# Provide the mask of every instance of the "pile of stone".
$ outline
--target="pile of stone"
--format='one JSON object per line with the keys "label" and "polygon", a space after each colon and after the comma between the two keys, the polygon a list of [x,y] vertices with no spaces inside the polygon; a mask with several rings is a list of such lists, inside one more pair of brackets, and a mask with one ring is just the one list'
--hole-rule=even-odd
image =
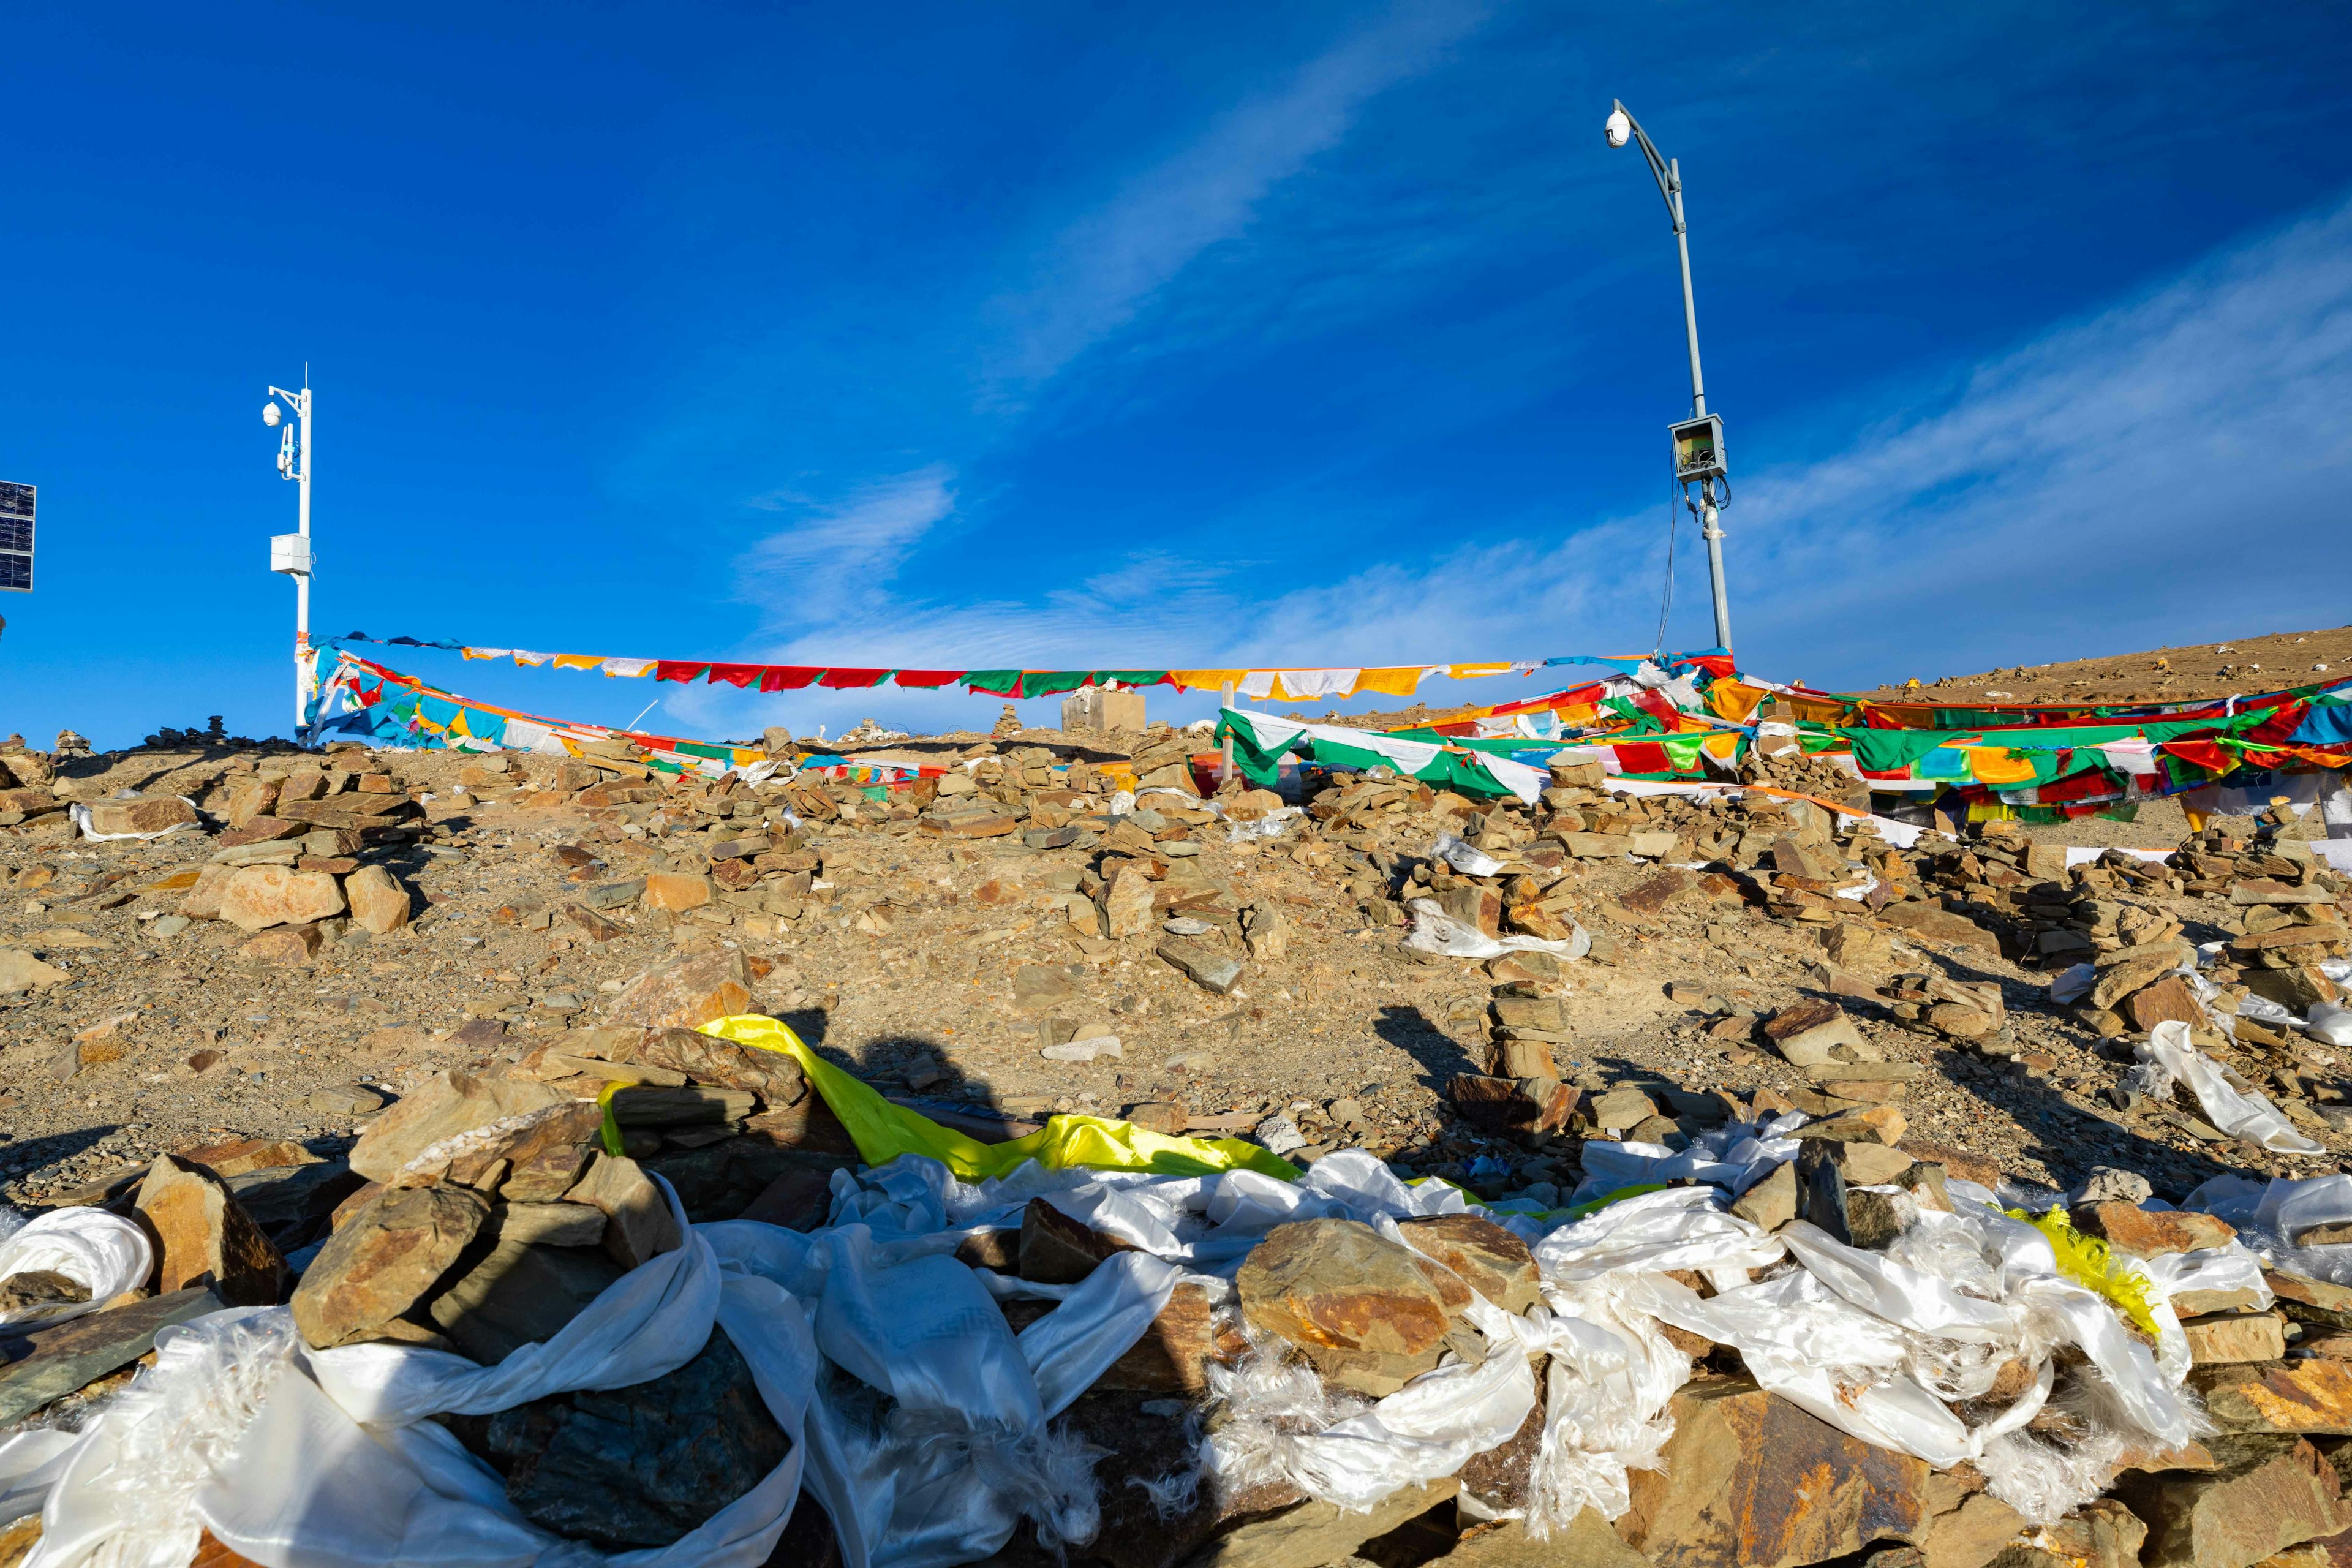
{"label": "pile of stone", "polygon": [[[2189,1380],[2221,1433],[2177,1452],[2125,1454],[2111,1494],[2039,1531],[1984,1490],[1984,1480],[1862,1444],[1756,1385],[1734,1348],[1671,1331],[1697,1367],[1670,1410],[1675,1428],[1658,1468],[1633,1472],[1632,1507],[1612,1524],[1591,1513],[1540,1549],[1507,1516],[1527,1506],[1541,1445],[1541,1417],[1450,1476],[1348,1514],[1277,1484],[1228,1491],[1210,1482],[1163,1511],[1144,1488],[1195,1463],[1201,1415],[1215,1422],[1217,1373],[1262,1357],[1310,1371],[1335,1397],[1379,1398],[1483,1342],[1464,1319],[1473,1293],[1516,1312],[1540,1300],[1528,1246],[1486,1218],[1452,1215],[1401,1222],[1405,1246],[1352,1220],[1314,1219],[1274,1227],[1242,1264],[1228,1296],[1182,1285],[1150,1328],[1065,1416],[1093,1447],[1105,1528],[1070,1556],[1118,1568],[1315,1568],[1349,1560],[1519,1563],[1538,1552],[1618,1563],[1795,1565],[1842,1559],[2016,1568],[2048,1558],[2168,1568],[2242,1568],[2352,1527],[2341,1471],[2352,1468],[2352,1289],[2272,1270],[2274,1306],[2223,1291],[2178,1296],[2194,1363]],[[562,1033],[496,1075],[440,1074],[376,1119],[343,1163],[247,1142],[163,1156],[133,1183],[89,1195],[148,1226],[160,1261],[145,1293],[9,1344],[0,1373],[0,1425],[76,1416],[133,1373],[160,1328],[222,1307],[286,1301],[311,1347],[383,1342],[446,1348],[488,1365],[552,1336],[622,1275],[682,1241],[653,1173],[676,1185],[694,1221],[746,1217],[807,1230],[825,1223],[830,1173],[856,1163],[845,1133],[792,1062],[681,1026],[755,1005],[757,976],[733,952],[680,957],[648,972],[614,1000],[623,1022]],[[547,1530],[609,1551],[667,1545],[749,1489],[788,1452],[737,1348],[717,1331],[694,1358],[667,1376],[623,1389],[570,1394],[444,1424],[499,1475],[515,1507]],[[1884,1249],[1918,1210],[1949,1208],[1948,1180],[2000,1181],[1980,1159],[1910,1141],[1884,1055],[1835,1005],[1811,1003],[1761,1022],[1762,1039],[1819,1082],[1799,1155],[1744,1194],[1733,1211],[1769,1232],[1802,1219],[1853,1247]],[[1747,1100],[1666,1085],[1561,1086],[1571,1110],[1536,1133],[1562,1152],[1607,1137],[1665,1142],[1793,1106],[1765,1090]],[[1128,1245],[1037,1199],[1013,1229],[973,1234],[957,1253],[967,1265],[1051,1287],[1075,1284]],[[2147,1258],[2224,1245],[2233,1233],[2212,1216],[2145,1206],[2147,1183],[2113,1171],[2075,1194],[2071,1223],[2126,1256]],[[1558,977],[1538,963],[1496,980],[1496,1050],[1514,1068],[1549,1065]],[[801,1562],[830,1552],[823,1516],[804,1508],[787,1536]],[[2081,1433],[2060,1398],[2029,1429],[2062,1447]],[[1966,1414],[1976,1421],[2024,1390],[2033,1370],[2021,1366]],[[998,1299],[1015,1332],[1055,1309],[1008,1292]],[[610,1152],[597,1099],[610,1085],[623,1152]],[[18,1278],[0,1291],[55,1298],[56,1281]],[[1544,1072],[1499,1079],[1532,1100]],[[2327,1231],[2290,1238],[2305,1247],[2352,1240]]]}
{"label": "pile of stone", "polygon": [[57,777],[55,761],[49,756],[25,749],[20,743],[0,750],[0,826],[16,826],[65,811],[69,804],[52,788]]}
{"label": "pile of stone", "polygon": [[[332,752],[325,764],[300,755],[282,764],[266,764],[228,792],[218,848],[194,879],[173,917],[179,922],[217,919],[254,934],[245,948],[250,956],[275,963],[305,963],[353,925],[377,936],[408,924],[414,902],[410,890],[383,865],[362,864],[363,855],[403,847],[417,840],[424,810],[395,773],[334,766]],[[194,820],[184,802],[100,803],[125,807],[178,805]]]}

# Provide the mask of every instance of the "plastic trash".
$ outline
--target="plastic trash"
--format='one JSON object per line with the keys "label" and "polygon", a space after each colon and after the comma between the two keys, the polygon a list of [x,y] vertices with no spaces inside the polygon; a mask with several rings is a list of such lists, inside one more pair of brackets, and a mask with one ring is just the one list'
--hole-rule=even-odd
{"label": "plastic trash", "polygon": [[94,1207],[68,1207],[47,1212],[0,1238],[0,1279],[32,1271],[53,1271],[63,1274],[89,1290],[87,1301],[47,1304],[0,1311],[0,1326],[58,1323],[100,1309],[119,1295],[144,1285],[153,1266],[152,1250],[144,1232],[130,1222]]}
{"label": "plastic trash", "polygon": [[2266,1181],[2233,1174],[2214,1177],[2188,1194],[2181,1206],[2215,1215],[2237,1228],[2244,1250],[2268,1263],[2305,1277],[2352,1286],[2352,1246],[2300,1247],[2294,1244],[2305,1233],[2318,1226],[2352,1223],[2352,1176],[2336,1173],[2308,1179],[2273,1178]]}
{"label": "plastic trash", "polygon": [[2240,1016],[2250,1017],[2257,1022],[2274,1026],[2296,1026],[2300,1021],[2292,1010],[2266,997],[2251,993],[2239,999],[2237,1010]]}
{"label": "plastic trash", "polygon": [[2313,1005],[2304,1026],[2310,1037],[2338,1047],[2352,1048],[2352,1009],[2334,1003],[2320,1003]]}
{"label": "plastic trash", "polygon": [[1297,806],[1284,806],[1253,821],[1229,823],[1226,835],[1228,842],[1268,841],[1281,837],[1296,820],[1305,814]]}
{"label": "plastic trash", "polygon": [[1505,863],[1452,833],[1443,833],[1436,838],[1430,852],[1433,858],[1442,859],[1463,875],[1486,877],[1496,876],[1503,868]]}
{"label": "plastic trash", "polygon": [[[1277,1224],[1351,1218],[1411,1247],[1397,1220],[1479,1208],[1447,1182],[1407,1182],[1363,1150],[1338,1151],[1303,1172],[1241,1141],[1166,1139],[1106,1118],[1058,1118],[1031,1138],[992,1146],[948,1132],[823,1062],[775,1019],[738,1016],[707,1031],[793,1057],[857,1142],[866,1168],[834,1173],[829,1225],[810,1234],[745,1221],[690,1226],[665,1185],[685,1244],[624,1277],[554,1337],[490,1365],[396,1343],[304,1350],[285,1309],[222,1311],[159,1337],[159,1362],[79,1436],[35,1432],[0,1444],[0,1519],[46,1505],[49,1530],[31,1568],[179,1568],[205,1528],[232,1550],[282,1568],[347,1568],[394,1561],[427,1568],[759,1568],[804,1487],[831,1516],[845,1568],[938,1568],[991,1558],[1024,1525],[1048,1551],[1090,1539],[1101,1521],[1090,1454],[1055,1419],[1144,1333],[1181,1280],[1230,1303],[1234,1266]],[[1327,1388],[1276,1343],[1210,1373],[1212,1405],[1196,1462],[1145,1484],[1172,1508],[1205,1478],[1231,1486],[1279,1478],[1339,1506],[1360,1510],[1508,1441],[1543,1403],[1526,1520],[1539,1539],[1591,1507],[1613,1519],[1631,1505],[1630,1472],[1658,1463],[1692,1362],[1666,1334],[1677,1327],[1736,1347],[1761,1384],[1854,1436],[1944,1466],[1976,1463],[2000,1500],[2042,1524],[2094,1496],[2127,1447],[2178,1447],[2200,1428],[2182,1390],[2189,1356],[2171,1300],[2182,1289],[2263,1289],[2256,1255],[2238,1245],[2142,1263],[2113,1255],[2055,1218],[2014,1218],[1964,1180],[1948,1183],[1957,1212],[1906,1210],[1906,1227],[1884,1252],[1854,1248],[1801,1221],[1767,1235],[1726,1205],[1797,1150],[1799,1114],[1711,1131],[1687,1147],[1589,1141],[1574,1209],[1480,1209],[1531,1245],[1544,1300],[1521,1316],[1474,1298],[1459,1354],[1376,1402]],[[625,1386],[665,1373],[698,1352],[715,1323],[728,1330],[793,1445],[786,1462],[672,1547],[606,1558],[532,1526],[433,1415],[488,1413],[566,1389]],[[1075,1285],[1040,1285],[971,1268],[954,1256],[965,1236],[1013,1225],[1035,1199],[1129,1246]],[[2352,1176],[2301,1183],[2212,1182],[2194,1194],[2265,1245],[2352,1214]],[[2012,1360],[2033,1370],[2023,1394],[1991,1410],[1977,1405]],[[2075,1436],[2062,1448],[2029,1429],[2049,1400],[2062,1397]],[[1003,1300],[1052,1300],[1056,1309],[1014,1335]],[[2060,1385],[2056,1350],[2072,1346],[2089,1365]]]}
{"label": "plastic trash", "polygon": [[2096,983],[2096,970],[2094,964],[2084,963],[2070,966],[2051,982],[2049,991],[2050,1000],[2056,1005],[2070,1005],[2089,994]]}
{"label": "plastic trash", "polygon": [[2167,1089],[2172,1080],[2187,1083],[2210,1122],[2218,1129],[2274,1152],[2322,1156],[2325,1147],[2295,1131],[2265,1096],[2250,1089],[2242,1090],[2231,1085],[2218,1068],[2191,1044],[2188,1024],[2175,1020],[2156,1024],[2148,1039],[2134,1047],[2140,1061],[2159,1069]]}
{"label": "plastic trash", "polygon": [[1485,959],[1513,952],[1545,952],[1570,961],[1583,958],[1591,950],[1591,937],[1579,923],[1573,925],[1570,938],[1557,942],[1526,936],[1492,937],[1445,914],[1433,900],[1414,898],[1405,906],[1414,919],[1403,944],[1415,951],[1446,956]]}

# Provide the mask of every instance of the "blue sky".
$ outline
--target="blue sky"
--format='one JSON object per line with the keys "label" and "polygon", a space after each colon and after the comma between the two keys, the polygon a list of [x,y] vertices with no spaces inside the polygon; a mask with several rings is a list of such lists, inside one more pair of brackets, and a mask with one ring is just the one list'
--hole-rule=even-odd
{"label": "blue sky", "polygon": [[[928,666],[1399,663],[1642,649],[1656,636],[1667,510],[1663,426],[1688,406],[1671,235],[1647,173],[1598,133],[1618,95],[1685,169],[1711,403],[1727,420],[1737,495],[1726,521],[1738,652],[1759,672],[1842,685],[2337,622],[2352,444],[2352,15],[2339,6],[1126,5],[59,8],[12,16],[0,291],[0,477],[41,486],[39,591],[0,597],[0,724],[43,742],[66,723],[109,745],[215,713],[251,734],[288,726],[292,587],[266,572],[266,536],[293,526],[261,395],[310,366],[319,398],[316,627],[593,653]],[[986,726],[995,705],[955,695],[747,696],[404,654],[392,662],[463,691],[545,713],[619,722],[658,696],[647,726],[705,736],[885,721]],[[1705,580],[1685,527],[1667,645],[1710,641]],[[1537,689],[1509,679],[1423,694],[1490,700]]]}

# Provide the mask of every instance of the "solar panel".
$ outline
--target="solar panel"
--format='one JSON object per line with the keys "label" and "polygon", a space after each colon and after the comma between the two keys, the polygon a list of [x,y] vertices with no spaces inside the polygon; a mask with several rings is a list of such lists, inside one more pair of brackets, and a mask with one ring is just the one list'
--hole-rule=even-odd
{"label": "solar panel", "polygon": [[35,486],[0,481],[0,591],[32,591],[33,583],[34,519],[36,497]]}

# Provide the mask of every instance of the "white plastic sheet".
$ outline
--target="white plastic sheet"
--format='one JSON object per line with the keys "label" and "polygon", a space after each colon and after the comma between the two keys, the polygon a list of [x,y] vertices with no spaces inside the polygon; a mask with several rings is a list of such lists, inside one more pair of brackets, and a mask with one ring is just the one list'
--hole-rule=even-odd
{"label": "white plastic sheet", "polygon": [[[2352,1048],[2352,1008],[2330,1003],[2321,1003],[2312,1006],[2305,1025],[2305,1032],[2313,1038],[2341,1048]],[[2242,1002],[2241,1012],[2246,1011]]]}
{"label": "white plastic sheet", "polygon": [[[1100,1520],[1089,1456],[1055,1419],[1148,1327],[1185,1279],[1229,1300],[1233,1270],[1273,1226],[1312,1217],[1357,1219],[1409,1246],[1399,1218],[1471,1210],[1461,1191],[1439,1181],[1408,1184],[1368,1153],[1349,1150],[1287,1183],[1246,1171],[1186,1177],[1036,1167],[972,1184],[919,1157],[835,1180],[831,1225],[811,1235],[749,1222],[686,1226],[686,1245],[624,1278],[556,1337],[488,1368],[435,1351],[379,1344],[307,1352],[284,1310],[221,1312],[160,1339],[161,1363],[80,1437],[0,1444],[0,1517],[47,1498],[49,1533],[30,1568],[180,1568],[200,1527],[268,1568],[351,1568],[394,1561],[427,1568],[583,1568],[605,1559],[523,1521],[494,1476],[426,1415],[490,1412],[563,1389],[628,1386],[682,1365],[719,1323],[741,1350],[793,1447],[788,1462],[672,1548],[612,1558],[628,1568],[758,1568],[803,1486],[828,1510],[847,1568],[945,1568],[995,1554],[1026,1519],[1045,1545],[1088,1540]],[[1886,1252],[1851,1248],[1801,1221],[1769,1236],[1725,1209],[1730,1198],[1797,1152],[1794,1115],[1710,1131],[1688,1148],[1590,1142],[1582,1195],[1680,1179],[1561,1226],[1538,1214],[1486,1211],[1532,1245],[1545,1300],[1523,1316],[1477,1300],[1465,1314],[1484,1346],[1376,1402],[1331,1392],[1274,1352],[1211,1374],[1222,1403],[1201,1463],[1230,1481],[1278,1476],[1350,1509],[1445,1473],[1508,1439],[1544,1400],[1528,1522],[1539,1536],[1592,1506],[1612,1518],[1630,1505],[1630,1471],[1657,1463],[1691,1360],[1665,1336],[1670,1324],[1737,1347],[1763,1385],[1854,1436],[1944,1466],[1976,1461],[2000,1498],[2041,1521],[2094,1492],[2126,1444],[2177,1445],[2196,1429],[2179,1389],[2188,1352],[2168,1300],[2177,1289],[2261,1288],[2254,1257],[2236,1247],[2140,1266],[2158,1329],[2153,1353],[2101,1296],[2061,1276],[2047,1239],[1951,1183],[1958,1214],[1921,1213]],[[970,1269],[952,1255],[964,1236],[1009,1225],[1036,1198],[1132,1246],[1074,1286],[1040,1286]],[[2352,1216],[2352,1177],[2210,1191],[2260,1232]],[[2051,1351],[2076,1345],[2096,1371],[2070,1395],[2093,1437],[2059,1450],[2025,1430],[2055,1385]],[[2036,1370],[2024,1395],[1994,1411],[1961,1411],[2012,1357]],[[1000,1305],[1008,1295],[1055,1300],[1055,1310],[1014,1336]],[[1707,1299],[1669,1276],[1687,1269],[1706,1277]],[[1541,1390],[1528,1372],[1533,1354],[1550,1358]]]}
{"label": "white plastic sheet", "polygon": [[1549,1353],[1545,1432],[1533,1474],[1529,1528],[1539,1535],[1565,1526],[1588,1506],[1612,1519],[1631,1506],[1629,1470],[1654,1468],[1673,1427],[1666,1412],[1673,1394],[1691,1375],[1691,1359],[1665,1338],[1660,1327],[1682,1299],[1696,1302],[1696,1295],[1664,1275],[1695,1268],[1720,1285],[1746,1284],[1748,1269],[1769,1265],[1783,1255],[1779,1241],[1719,1208],[1720,1195],[1709,1187],[1685,1185],[1622,1200],[1543,1237],[1534,1249],[1549,1312],[1526,1331],[1530,1349]]}
{"label": "white plastic sheet", "polygon": [[1494,938],[1445,914],[1433,900],[1423,898],[1409,900],[1406,907],[1414,921],[1402,944],[1416,951],[1442,955],[1479,959],[1496,957],[1511,952],[1545,952],[1570,961],[1582,958],[1591,949],[1591,937],[1580,924],[1572,924],[1572,935],[1565,941],[1553,942],[1525,936]]}
{"label": "white plastic sheet", "polygon": [[99,1309],[114,1298],[145,1284],[153,1266],[152,1246],[137,1226],[94,1207],[68,1207],[47,1211],[0,1239],[0,1279],[32,1271],[55,1271],[77,1281],[89,1290],[89,1300],[78,1303],[57,1303],[0,1311],[0,1326],[34,1325],[61,1322]]}
{"label": "white plastic sheet", "polygon": [[2164,1078],[2156,1087],[2160,1092],[2172,1079],[2187,1083],[2211,1123],[2220,1130],[2274,1152],[2313,1156],[2326,1154],[2325,1147],[2297,1131],[2260,1091],[2232,1086],[2219,1068],[2197,1050],[2189,1038],[2189,1026],[2177,1020],[2156,1024],[2148,1039],[2134,1047],[2140,1061],[2155,1067]]}
{"label": "white plastic sheet", "polygon": [[1501,872],[1505,863],[1452,833],[1443,833],[1436,838],[1430,852],[1433,858],[1442,859],[1458,872],[1467,876],[1490,877]]}
{"label": "white plastic sheet", "polygon": [[2352,1176],[2339,1173],[2310,1179],[2273,1178],[2266,1182],[2238,1174],[2212,1178],[2189,1194],[2181,1206],[2215,1215],[2237,1229],[2245,1250],[2277,1268],[2311,1279],[2352,1286],[2352,1245],[2299,1246],[2301,1237],[2318,1226],[2352,1223]]}
{"label": "white plastic sheet", "polygon": [[[1851,1248],[1801,1220],[1758,1243],[1786,1247],[1795,1267],[1750,1282],[1719,1279],[1709,1300],[1654,1277],[1645,1281],[1653,1311],[1665,1321],[1736,1348],[1759,1384],[1852,1435],[1947,1468],[1969,1460],[1984,1467],[1996,1497],[2044,1523],[2080,1503],[2104,1482],[2103,1447],[2080,1458],[2049,1450],[2023,1430],[2055,1382],[2048,1350],[2059,1343],[2077,1344],[2097,1369],[2106,1426],[2153,1446],[2178,1445],[2196,1429],[2178,1389],[2188,1358],[2159,1281],[2152,1291],[2164,1343],[2162,1359],[2127,1331],[2108,1301],[2060,1276],[2048,1243],[2037,1230],[1963,1198],[1958,1214],[1923,1213],[1889,1253]],[[1973,1428],[1947,1402],[1980,1396],[2011,1356],[2036,1366],[2038,1376],[2023,1395]],[[2234,1265],[2208,1265],[2221,1278]]]}

